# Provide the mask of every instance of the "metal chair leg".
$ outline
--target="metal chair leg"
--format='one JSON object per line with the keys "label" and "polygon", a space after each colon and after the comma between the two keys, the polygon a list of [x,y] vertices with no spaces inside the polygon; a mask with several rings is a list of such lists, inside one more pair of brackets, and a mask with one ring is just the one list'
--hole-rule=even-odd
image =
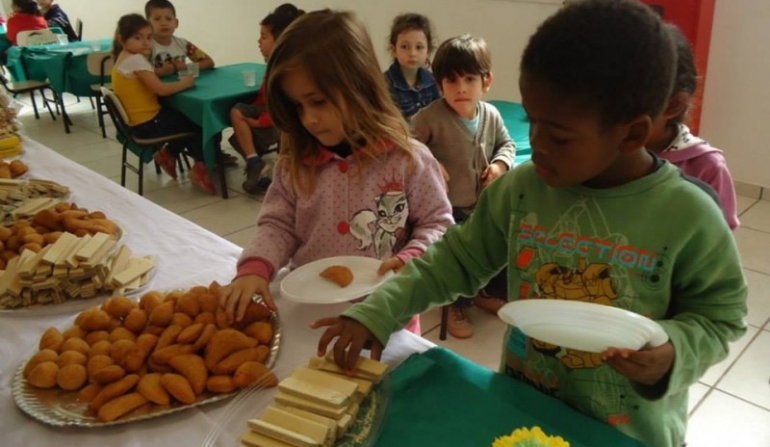
{"label": "metal chair leg", "polygon": [[57,92],[56,96],[60,105],[65,128],[65,133],[70,133],[70,127],[72,123],[66,112],[64,101],[63,94],[58,94]]}
{"label": "metal chair leg", "polygon": [[[35,99],[35,94],[34,90],[32,90],[28,93],[30,93],[30,99],[32,103],[34,112],[36,119],[40,118],[37,106]],[[45,102],[45,97],[44,100]]]}
{"label": "metal chair leg", "polygon": [[97,95],[96,100],[96,109],[97,113],[98,121],[102,134],[103,138],[106,138],[106,128],[104,120],[104,115],[102,112],[102,104],[101,97]]}
{"label": "metal chair leg", "polygon": [[441,312],[441,319],[439,337],[440,340],[446,340],[447,336],[447,327],[448,321],[449,305],[443,305]]}
{"label": "metal chair leg", "polygon": [[123,144],[122,156],[121,175],[121,186],[125,188],[126,182],[127,157],[128,147],[128,141]]}

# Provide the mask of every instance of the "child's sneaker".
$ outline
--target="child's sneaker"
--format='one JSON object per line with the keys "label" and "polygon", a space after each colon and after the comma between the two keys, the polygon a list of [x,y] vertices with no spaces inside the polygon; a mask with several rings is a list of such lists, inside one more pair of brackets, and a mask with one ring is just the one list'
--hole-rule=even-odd
{"label": "child's sneaker", "polygon": [[174,179],[178,178],[176,167],[176,158],[169,151],[167,146],[165,146],[155,153],[153,157],[155,161],[163,170],[165,172]]}
{"label": "child's sneaker", "polygon": [[259,182],[262,171],[265,166],[264,161],[258,157],[247,158],[247,165],[245,170],[246,178],[242,185],[244,191],[249,194],[257,194],[260,190]]}
{"label": "child's sneaker", "polygon": [[496,314],[506,303],[504,300],[494,297],[489,296],[486,292],[480,291],[478,295],[474,299],[473,303],[478,307],[492,314]]}
{"label": "child's sneaker", "polygon": [[216,189],[214,185],[211,181],[207,167],[204,162],[198,161],[193,166],[189,173],[189,177],[191,181],[197,184],[207,191],[212,194],[216,194]]}
{"label": "child's sneaker", "polygon": [[453,337],[460,339],[470,338],[474,333],[473,327],[467,312],[469,307],[461,307],[454,305],[450,305],[448,313],[447,330]]}

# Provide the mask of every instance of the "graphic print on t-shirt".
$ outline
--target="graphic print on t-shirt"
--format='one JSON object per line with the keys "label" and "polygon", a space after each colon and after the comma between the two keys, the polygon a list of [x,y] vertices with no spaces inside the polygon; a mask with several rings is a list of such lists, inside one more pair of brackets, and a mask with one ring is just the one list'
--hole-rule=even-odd
{"label": "graphic print on t-shirt", "polygon": [[[580,197],[563,213],[547,216],[524,210],[515,211],[511,218],[511,253],[509,257],[509,271],[516,279],[518,299],[555,299],[574,300],[618,307],[645,314],[641,295],[657,292],[663,285],[662,278],[671,267],[665,254],[665,248],[638,247],[626,235],[612,232],[600,206],[591,197]],[[515,328],[510,332],[505,360],[506,373],[533,386],[547,394],[560,397],[590,414],[598,415],[608,423],[615,425],[628,423],[638,407],[638,399],[630,387],[629,381],[604,364],[599,355],[553,345],[528,337]]]}
{"label": "graphic print on t-shirt", "polygon": [[356,212],[350,221],[350,232],[358,241],[358,250],[366,250],[373,246],[375,251],[375,255],[379,260],[389,257],[398,252],[405,242],[406,226],[409,209],[403,181],[397,180],[393,177],[380,186],[381,193],[374,198],[374,209],[365,208]]}

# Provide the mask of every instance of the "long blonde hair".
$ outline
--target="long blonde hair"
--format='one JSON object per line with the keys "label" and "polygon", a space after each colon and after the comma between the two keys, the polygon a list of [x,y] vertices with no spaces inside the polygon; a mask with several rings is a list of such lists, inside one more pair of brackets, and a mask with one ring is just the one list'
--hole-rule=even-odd
{"label": "long blonde hair", "polygon": [[281,154],[283,162],[288,163],[288,169],[295,185],[303,192],[311,193],[315,185],[315,164],[305,165],[302,161],[308,158],[315,160],[319,154],[319,144],[303,126],[295,106],[282,89],[281,83],[283,75],[300,69],[311,76],[319,89],[333,105],[342,118],[346,141],[355,149],[354,155],[361,164],[377,158],[379,150],[391,144],[411,155],[408,126],[392,100],[377,60],[372,42],[364,25],[350,12],[333,11],[326,9],[305,14],[293,22],[279,37],[269,59],[266,76],[268,110],[276,127],[281,130]]}

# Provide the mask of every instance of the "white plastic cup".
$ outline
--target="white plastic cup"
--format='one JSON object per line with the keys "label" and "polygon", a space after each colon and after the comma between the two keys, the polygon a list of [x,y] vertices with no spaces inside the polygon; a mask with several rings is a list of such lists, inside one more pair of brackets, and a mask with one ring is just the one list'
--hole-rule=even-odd
{"label": "white plastic cup", "polygon": [[102,51],[101,50],[101,43],[97,40],[91,42],[91,47],[94,52]]}
{"label": "white plastic cup", "polygon": [[182,79],[193,73],[186,70],[182,70],[177,73],[180,80],[181,79]]}
{"label": "white plastic cup", "polygon": [[187,72],[197,78],[199,75],[200,70],[199,65],[198,63],[192,62],[194,63],[190,63],[186,64],[187,70]]}
{"label": "white plastic cup", "polygon": [[242,73],[244,85],[248,87],[252,87],[256,86],[256,71],[254,70],[245,70]]}
{"label": "white plastic cup", "polygon": [[68,36],[65,34],[57,34],[57,37],[59,44],[64,45],[69,43]]}

